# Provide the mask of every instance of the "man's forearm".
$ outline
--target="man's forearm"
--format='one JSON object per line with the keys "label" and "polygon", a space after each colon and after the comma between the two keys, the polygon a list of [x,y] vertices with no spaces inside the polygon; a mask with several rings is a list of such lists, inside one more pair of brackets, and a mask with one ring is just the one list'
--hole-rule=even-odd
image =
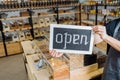
{"label": "man's forearm", "polygon": [[103,40],[115,49],[119,51],[120,53],[120,41],[112,37],[107,35]]}

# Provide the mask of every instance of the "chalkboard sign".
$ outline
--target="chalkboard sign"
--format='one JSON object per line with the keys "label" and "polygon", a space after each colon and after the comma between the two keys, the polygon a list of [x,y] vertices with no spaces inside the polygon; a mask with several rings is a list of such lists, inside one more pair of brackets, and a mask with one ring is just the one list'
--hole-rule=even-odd
{"label": "chalkboard sign", "polygon": [[55,24],[51,24],[50,27],[50,47],[49,45],[50,50],[54,49],[58,51],[59,52],[71,53],[84,54],[90,54],[92,53],[93,43],[93,35],[92,28],[90,27],[83,26],[67,25]]}

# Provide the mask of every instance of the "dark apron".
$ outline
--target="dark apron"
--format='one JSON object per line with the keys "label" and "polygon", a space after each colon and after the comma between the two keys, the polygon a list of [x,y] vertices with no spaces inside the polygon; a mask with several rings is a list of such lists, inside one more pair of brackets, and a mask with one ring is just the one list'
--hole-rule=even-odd
{"label": "dark apron", "polygon": [[[105,66],[102,80],[120,80],[120,52],[111,47],[110,48],[108,53],[108,57],[107,57]],[[120,23],[119,21],[118,25],[117,25],[115,30],[114,33],[113,37],[120,41]]]}

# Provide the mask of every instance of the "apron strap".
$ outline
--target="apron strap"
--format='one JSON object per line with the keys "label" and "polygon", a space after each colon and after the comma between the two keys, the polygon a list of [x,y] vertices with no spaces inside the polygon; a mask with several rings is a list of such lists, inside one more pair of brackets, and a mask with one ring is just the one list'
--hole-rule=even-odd
{"label": "apron strap", "polygon": [[119,22],[116,27],[114,31],[113,37],[116,37],[118,31],[120,27],[120,22]]}

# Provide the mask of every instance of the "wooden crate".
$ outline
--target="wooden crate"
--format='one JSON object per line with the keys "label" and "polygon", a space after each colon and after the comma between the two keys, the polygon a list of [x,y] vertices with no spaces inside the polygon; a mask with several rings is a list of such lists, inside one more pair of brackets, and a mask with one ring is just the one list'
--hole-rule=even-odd
{"label": "wooden crate", "polygon": [[[87,74],[83,74],[83,75],[76,75],[71,78],[70,78],[70,80],[92,80],[93,79],[94,80],[93,78],[100,76],[100,75],[102,75],[104,68],[101,68],[94,71],[93,71]],[[96,79],[95,80],[96,80]]]}
{"label": "wooden crate", "polygon": [[20,42],[14,42],[10,43],[6,43],[7,51],[9,56],[10,55],[15,54],[23,52]]}
{"label": "wooden crate", "polygon": [[97,58],[96,60],[97,56],[95,55],[90,55],[76,54],[70,54],[68,55],[70,59],[69,63],[70,65],[70,70],[82,68],[82,67],[90,65],[96,63]]}
{"label": "wooden crate", "polygon": [[70,68],[71,70],[74,69],[80,68],[84,66],[84,55],[75,54],[71,54],[69,55],[70,59]]}
{"label": "wooden crate", "polygon": [[[84,79],[81,79],[81,77],[80,76],[83,76],[84,77],[86,75],[90,73],[95,71],[98,70],[98,64],[97,63],[88,66],[90,66],[82,67],[83,68],[75,69],[75,70],[72,70],[70,71],[70,80],[84,80]],[[84,76],[83,75],[84,75]],[[75,78],[76,78],[76,79]],[[89,80],[89,79],[88,80]]]}
{"label": "wooden crate", "polygon": [[63,65],[65,66],[61,66],[60,68],[54,70],[53,74],[54,76],[53,75],[54,79],[55,80],[64,80],[69,78],[70,77],[69,73],[70,71],[68,66],[67,65]]}
{"label": "wooden crate", "polygon": [[4,47],[3,43],[0,43],[0,57],[6,56],[5,55]]}
{"label": "wooden crate", "polygon": [[52,74],[53,78],[53,80],[64,80],[69,78],[70,77],[69,73],[70,75],[70,69],[65,59],[61,58],[62,59],[56,58],[52,58],[50,59],[49,60],[50,65],[51,63],[51,67],[48,66],[47,68],[50,73]]}

